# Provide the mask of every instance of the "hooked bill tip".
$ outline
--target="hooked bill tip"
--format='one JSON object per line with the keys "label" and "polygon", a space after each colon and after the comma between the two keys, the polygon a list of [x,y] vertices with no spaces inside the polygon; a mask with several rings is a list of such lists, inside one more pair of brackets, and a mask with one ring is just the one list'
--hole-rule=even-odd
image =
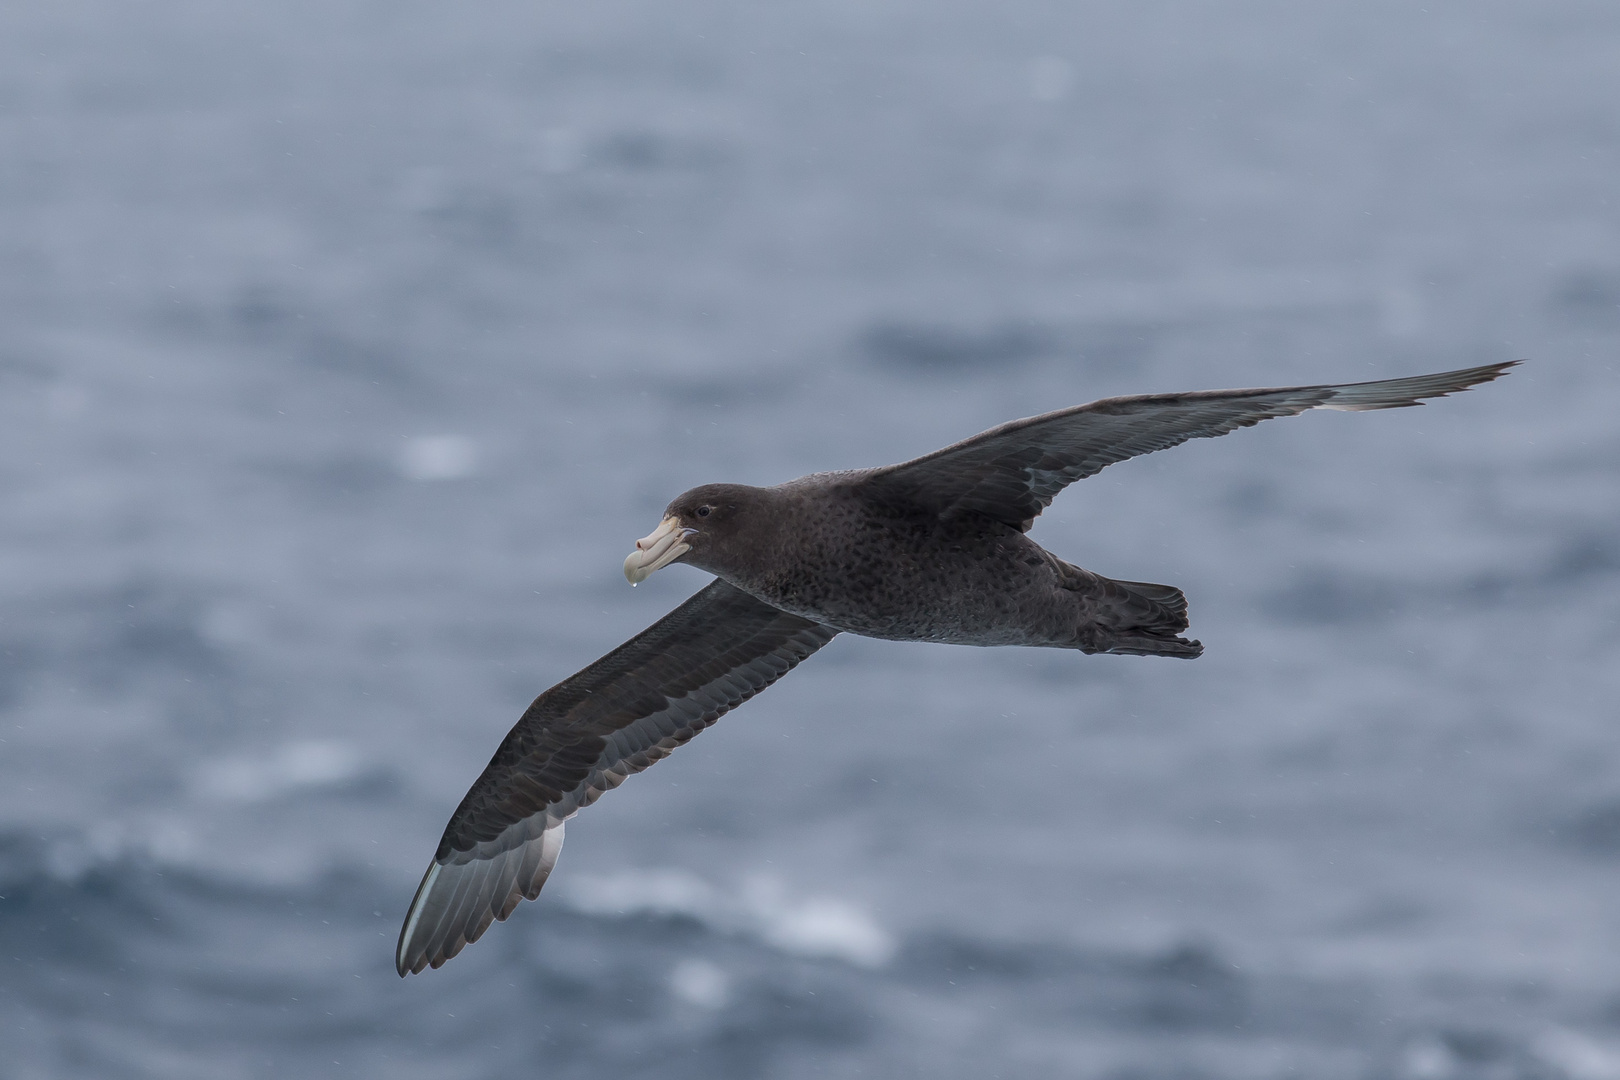
{"label": "hooked bill tip", "polygon": [[676,517],[666,517],[652,534],[636,542],[635,549],[627,557],[624,564],[624,575],[633,586],[644,580],[654,572],[676,560],[691,549],[685,538],[697,530],[682,529]]}

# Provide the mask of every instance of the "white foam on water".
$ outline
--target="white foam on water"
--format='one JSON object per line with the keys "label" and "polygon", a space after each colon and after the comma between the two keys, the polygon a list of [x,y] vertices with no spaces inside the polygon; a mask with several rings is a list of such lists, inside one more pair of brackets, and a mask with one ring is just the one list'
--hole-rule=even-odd
{"label": "white foam on water", "polygon": [[893,938],[869,913],[842,899],[822,896],[791,896],[779,882],[767,877],[753,877],[739,888],[723,889],[684,871],[650,870],[573,878],[562,891],[563,900],[575,909],[594,914],[641,914],[691,917],[723,933],[747,935],[787,954],[839,961],[870,969],[885,966],[893,957],[897,947]]}
{"label": "white foam on water", "polygon": [[1620,1080],[1620,1042],[1612,1040],[1600,1040],[1568,1028],[1554,1027],[1544,1032],[1532,1042],[1532,1049],[1536,1056],[1559,1071],[1570,1080]]}
{"label": "white foam on water", "polygon": [[366,760],[353,748],[341,743],[321,740],[306,740],[288,743],[263,755],[222,758],[207,762],[194,771],[191,780],[192,790],[202,797],[227,802],[261,802],[295,790],[341,785],[353,781],[366,771]]}
{"label": "white foam on water", "polygon": [[457,435],[436,435],[411,438],[400,450],[397,463],[400,473],[407,478],[419,481],[435,481],[465,478],[476,471],[479,456],[477,443],[469,437]]}
{"label": "white foam on water", "polygon": [[669,987],[674,997],[687,1004],[708,1011],[718,1010],[727,1004],[731,996],[731,979],[722,968],[710,961],[698,958],[681,960],[670,972]]}
{"label": "white foam on water", "polygon": [[85,828],[51,838],[44,848],[43,869],[54,881],[73,885],[93,872],[127,860],[150,861],[170,865],[192,865],[198,860],[199,846],[194,829],[180,816],[165,812],[98,821]]}
{"label": "white foam on water", "polygon": [[1426,1036],[1409,1044],[1401,1055],[1400,1064],[1400,1075],[1415,1080],[1446,1080],[1457,1072],[1460,1063],[1456,1056],[1444,1042],[1432,1036]]}
{"label": "white foam on water", "polygon": [[895,941],[866,912],[842,900],[825,897],[790,898],[773,879],[755,879],[743,891],[744,901],[759,920],[761,938],[783,951],[798,955],[836,959],[867,968],[883,967],[892,959],[896,949]]}

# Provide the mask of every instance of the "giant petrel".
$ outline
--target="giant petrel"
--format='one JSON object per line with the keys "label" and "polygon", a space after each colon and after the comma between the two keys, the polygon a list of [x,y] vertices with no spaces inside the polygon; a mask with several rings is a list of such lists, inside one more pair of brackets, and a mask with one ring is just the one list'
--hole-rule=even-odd
{"label": "giant petrel", "polygon": [[404,921],[395,959],[400,975],[438,967],[540,890],[560,853],[566,819],[630,776],[662,758],[843,632],[897,640],[1068,648],[1089,652],[1197,658],[1203,646],[1179,635],[1188,625],[1185,597],[1176,587],[1109,579],[1050,554],[1024,534],[1062,488],[1121,460],[1316,408],[1357,411],[1413,406],[1499,377],[1513,362],[1444,373],[1354,384],[1214,391],[1112,398],[1007,423],[925,456],[887,467],[809,475],[774,487],[715,484],[694,488],[671,501],[657,530],[637,543],[623,570],[633,584],[675,561],[715,574],[716,579],[644,632],[539,696],[512,729],[452,816]]}

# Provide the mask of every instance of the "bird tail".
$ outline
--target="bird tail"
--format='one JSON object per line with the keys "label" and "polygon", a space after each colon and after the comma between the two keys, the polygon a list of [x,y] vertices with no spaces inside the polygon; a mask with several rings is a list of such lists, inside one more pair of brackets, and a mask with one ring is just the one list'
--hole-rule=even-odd
{"label": "bird tail", "polygon": [[1164,635],[1135,631],[1115,635],[1106,646],[1098,651],[1118,655],[1149,655],[1193,659],[1202,655],[1203,649],[1201,642],[1170,634]]}
{"label": "bird tail", "polygon": [[1125,603],[1116,605],[1116,609],[1122,609],[1138,617],[1135,627],[1146,630],[1175,632],[1186,629],[1189,624],[1187,613],[1188,605],[1184,593],[1177,587],[1162,584],[1104,579],[1109,584],[1125,594]]}
{"label": "bird tail", "polygon": [[1177,635],[1188,627],[1187,600],[1182,591],[1174,586],[1103,578],[1097,575],[1104,610],[1097,620],[1099,633],[1086,651],[1128,655],[1156,655],[1191,659],[1203,654],[1201,643]]}

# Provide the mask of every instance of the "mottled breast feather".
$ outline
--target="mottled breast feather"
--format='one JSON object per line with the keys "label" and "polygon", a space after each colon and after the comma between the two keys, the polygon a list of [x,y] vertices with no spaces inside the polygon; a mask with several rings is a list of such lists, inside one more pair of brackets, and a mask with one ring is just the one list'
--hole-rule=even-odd
{"label": "mottled breast feather", "polygon": [[909,500],[948,518],[975,511],[1024,530],[1064,487],[1119,461],[1178,445],[1193,438],[1218,436],[1275,417],[1295,415],[1314,408],[1362,411],[1413,406],[1499,377],[1517,361],[1430,375],[1350,384],[1212,391],[1110,398],[1001,425],[917,459],[871,471],[864,482],[875,497],[888,501]]}
{"label": "mottled breast feather", "polygon": [[406,917],[395,957],[400,975],[440,966],[499,919],[505,919],[523,898],[536,898],[560,851],[565,820],[631,774],[644,769],[782,676],[834,637],[838,631],[773,607],[718,579],[642,633],[537,698],[505,739],[452,817]]}

